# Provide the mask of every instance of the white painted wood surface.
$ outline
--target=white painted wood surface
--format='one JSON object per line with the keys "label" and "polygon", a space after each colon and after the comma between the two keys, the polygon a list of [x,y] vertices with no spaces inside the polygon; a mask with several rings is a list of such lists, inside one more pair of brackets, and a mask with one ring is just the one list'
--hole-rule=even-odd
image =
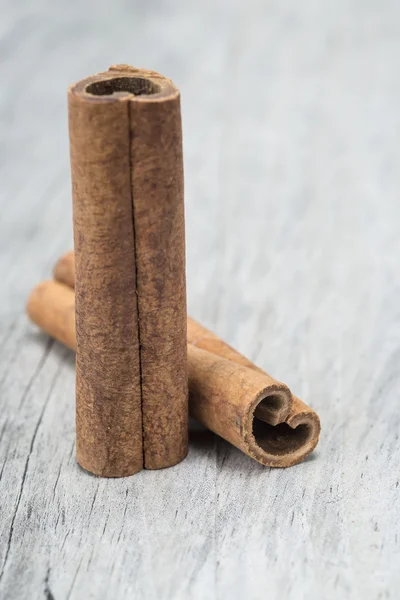
{"label": "white painted wood surface", "polygon": [[[303,0],[99,1],[3,0],[0,5],[0,156],[1,160],[0,313],[0,598],[8,600],[141,599],[148,600],[281,599],[398,599],[400,595],[400,402],[400,6],[397,0]],[[154,68],[172,77],[182,90],[185,155],[189,310],[195,316],[284,382],[319,412],[324,430],[318,450],[308,462],[288,470],[266,470],[218,438],[193,424],[189,458],[174,468],[118,480],[97,479],[78,469],[74,457],[74,355],[37,332],[24,317],[24,303],[31,286],[49,275],[56,258],[72,244],[66,103],[67,84],[118,61]]]}

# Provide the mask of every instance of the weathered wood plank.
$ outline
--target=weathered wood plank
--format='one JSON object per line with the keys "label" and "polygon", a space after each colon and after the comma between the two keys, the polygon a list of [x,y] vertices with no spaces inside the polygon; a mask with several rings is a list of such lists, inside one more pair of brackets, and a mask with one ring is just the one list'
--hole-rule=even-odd
{"label": "weathered wood plank", "polygon": [[[397,599],[400,585],[399,396],[400,314],[399,223],[400,155],[398,148],[400,121],[400,74],[396,65],[400,50],[400,10],[397,2],[365,3],[358,0],[330,2],[229,1],[126,3],[72,1],[62,4],[5,0],[0,23],[0,60],[2,66],[0,172],[1,179],[0,292],[0,599],[50,599],[123,598],[206,600],[224,598],[332,598]],[[188,286],[190,312],[291,387],[321,414],[323,433],[318,451],[306,463],[285,471],[265,469],[192,422],[190,456],[181,464],[165,471],[145,472],[124,480],[101,480],[81,471],[74,460],[74,355],[37,333],[23,315],[25,299],[32,285],[49,274],[56,257],[70,247],[72,237],[65,92],[69,83],[118,61],[155,68],[172,77],[182,89],[186,179]]]}

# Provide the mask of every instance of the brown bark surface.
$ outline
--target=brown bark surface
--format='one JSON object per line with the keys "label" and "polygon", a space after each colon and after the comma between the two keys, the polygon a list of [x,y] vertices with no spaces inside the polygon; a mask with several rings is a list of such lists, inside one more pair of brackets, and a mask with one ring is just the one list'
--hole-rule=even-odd
{"label": "brown bark surface", "polygon": [[187,373],[185,261],[182,148],[179,92],[172,82],[156,73],[122,65],[79,82],[69,89],[69,118],[73,203],[76,285],[77,393],[77,460],[86,469],[102,476],[122,476],[132,474],[143,468],[155,469],[170,466],[182,460],[187,452]]}
{"label": "brown bark surface", "polygon": [[[295,443],[299,443],[302,447],[303,451],[307,450],[308,455],[314,449],[318,442],[320,431],[320,421],[318,415],[307,405],[301,400],[293,395],[293,400],[290,412],[285,419],[285,423],[290,426],[291,429],[296,430],[294,436],[288,428],[281,427],[280,432],[289,442],[289,438],[296,438]],[[230,360],[236,363],[249,368],[260,373],[265,372],[248,359],[226,343],[213,333],[192,319],[188,318],[187,327],[188,339],[188,343]],[[278,418],[274,419],[272,415],[268,422],[273,425],[278,425],[280,422]],[[262,437],[262,427],[259,427],[260,435]]]}

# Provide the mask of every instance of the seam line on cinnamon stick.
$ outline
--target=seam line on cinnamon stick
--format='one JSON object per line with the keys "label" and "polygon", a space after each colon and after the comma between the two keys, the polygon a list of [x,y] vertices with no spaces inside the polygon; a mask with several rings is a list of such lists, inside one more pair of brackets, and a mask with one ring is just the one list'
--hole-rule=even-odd
{"label": "seam line on cinnamon stick", "polygon": [[[137,245],[137,238],[135,224],[134,199],[133,194],[133,187],[131,182],[130,188],[132,217],[133,239],[133,246],[135,258],[134,262],[135,270],[135,299],[137,310],[137,330],[138,342],[139,364],[139,375],[140,397],[141,412],[143,416],[144,407],[143,396],[142,358],[141,334],[140,327],[141,325],[139,299],[138,278]],[[132,173],[133,167],[132,144],[133,132],[131,125],[131,118],[130,103],[126,101],[126,107],[128,112],[128,116],[129,132],[128,130],[129,146],[128,157],[130,174]],[[144,419],[142,417],[142,444],[143,466],[146,467]]]}

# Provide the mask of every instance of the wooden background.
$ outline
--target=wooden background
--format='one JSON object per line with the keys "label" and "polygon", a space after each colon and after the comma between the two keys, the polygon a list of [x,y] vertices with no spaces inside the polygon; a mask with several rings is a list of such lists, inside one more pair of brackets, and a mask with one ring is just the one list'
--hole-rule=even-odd
{"label": "wooden background", "polygon": [[[0,88],[1,227],[0,244],[0,598],[8,600],[140,599],[149,600],[399,599],[400,595],[400,401],[400,6],[397,0],[184,0],[112,1],[0,0]],[[97,479],[78,469],[74,456],[74,356],[28,324],[23,305],[32,285],[49,276],[54,262],[72,243],[71,210],[66,109],[67,84],[118,62],[153,68],[173,78],[182,91],[186,186],[188,288],[189,312],[294,390],[321,414],[323,432],[318,450],[305,464],[284,471],[264,468],[200,427],[192,424],[189,458],[172,469],[116,480]]]}

